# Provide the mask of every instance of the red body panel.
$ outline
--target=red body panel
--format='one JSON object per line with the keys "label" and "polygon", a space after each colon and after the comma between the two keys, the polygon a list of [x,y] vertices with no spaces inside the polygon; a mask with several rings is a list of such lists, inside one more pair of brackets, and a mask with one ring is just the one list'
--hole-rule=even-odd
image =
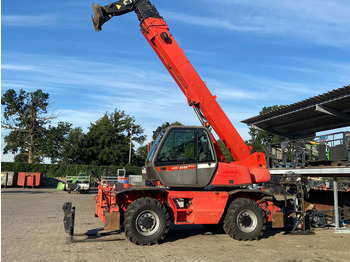
{"label": "red body panel", "polygon": [[95,196],[96,206],[95,214],[99,217],[102,222],[105,223],[105,217],[104,212],[107,212],[120,211],[116,201],[116,198],[114,196],[114,187],[109,185],[99,185],[98,188],[98,195]]}
{"label": "red body panel", "polygon": [[[183,191],[168,191],[168,204],[172,209],[174,216],[174,224],[217,224],[221,218],[223,214],[229,195],[227,192],[219,192]],[[190,203],[188,206],[180,207],[176,205],[176,199],[184,199]]]}
{"label": "red body panel", "polygon": [[43,174],[39,173],[35,173],[19,172],[18,175],[17,185],[25,187],[26,186],[30,186],[35,187],[33,186],[38,186],[42,185],[43,179]]}
{"label": "red body panel", "polygon": [[244,185],[251,184],[252,182],[251,175],[248,168],[244,166],[237,165],[234,163],[218,163],[218,167],[217,172],[212,183],[210,184],[213,186],[222,186],[220,185],[227,186]]}

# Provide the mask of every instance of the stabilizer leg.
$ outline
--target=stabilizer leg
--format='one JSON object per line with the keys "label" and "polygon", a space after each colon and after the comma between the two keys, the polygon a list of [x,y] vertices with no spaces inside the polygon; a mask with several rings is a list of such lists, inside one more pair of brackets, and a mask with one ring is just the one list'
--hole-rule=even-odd
{"label": "stabilizer leg", "polygon": [[74,241],[73,237],[74,233],[74,229],[75,213],[75,207],[72,207],[72,202],[65,202],[62,208],[64,212],[64,218],[63,220],[64,224],[65,232],[69,234],[69,237],[66,238],[66,243],[73,243]]}

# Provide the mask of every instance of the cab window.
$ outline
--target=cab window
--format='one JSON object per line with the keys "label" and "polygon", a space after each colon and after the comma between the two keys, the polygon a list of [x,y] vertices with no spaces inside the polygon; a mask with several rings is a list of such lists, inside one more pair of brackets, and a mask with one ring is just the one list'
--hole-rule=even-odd
{"label": "cab window", "polygon": [[196,135],[195,133],[195,129],[188,129],[190,130],[182,129],[173,129],[168,135],[158,155],[157,160],[159,162],[195,162],[195,139]]}
{"label": "cab window", "polygon": [[198,136],[198,162],[211,162],[215,161],[214,153],[211,142],[211,139],[208,133],[203,129],[199,129]]}

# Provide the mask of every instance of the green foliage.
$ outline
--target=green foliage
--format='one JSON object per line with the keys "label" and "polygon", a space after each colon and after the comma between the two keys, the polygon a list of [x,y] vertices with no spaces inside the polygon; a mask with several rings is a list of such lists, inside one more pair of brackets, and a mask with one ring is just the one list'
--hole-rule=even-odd
{"label": "green foliage", "polygon": [[72,124],[64,122],[59,122],[57,126],[58,127],[52,126],[50,125],[47,130],[45,140],[45,155],[51,159],[51,163],[56,163],[63,159],[63,149],[66,144],[66,142],[70,133]]}
{"label": "green foliage", "polygon": [[49,94],[43,92],[39,88],[37,91],[28,93],[21,89],[18,94],[12,89],[8,89],[1,98],[1,103],[4,107],[3,114],[4,119],[2,122],[2,128],[12,130],[4,139],[5,145],[4,150],[4,154],[9,153],[14,153],[28,154],[28,163],[34,162],[34,160],[41,161],[43,154],[43,138],[46,130],[45,127],[52,119],[56,118],[55,114],[48,115],[47,109],[48,105]]}
{"label": "green foliage", "polygon": [[17,154],[14,158],[14,162],[28,162],[28,154],[24,154],[21,153]]}
{"label": "green foliage", "polygon": [[[92,170],[99,178],[104,173],[107,167],[108,167],[110,173],[117,174],[117,170],[123,168],[123,166],[105,166],[85,165],[76,165],[54,164],[35,164],[23,163],[5,162],[1,162],[1,171],[26,172],[34,172],[43,173],[47,177],[64,177],[67,175],[77,175],[82,172],[90,173]],[[141,175],[141,167],[133,166],[129,166],[125,166],[127,176],[132,175]]]}
{"label": "green foliage", "polygon": [[62,145],[61,158],[59,162],[59,163],[66,164],[84,164],[88,162],[89,160],[85,154],[84,152],[85,150],[84,146],[86,142],[86,136],[83,132],[82,128],[80,127],[75,127],[77,128],[70,129],[68,134]]}
{"label": "green foliage", "polygon": [[143,166],[148,155],[148,145],[146,144],[147,145],[140,146],[136,151],[134,156],[132,157],[131,162],[133,165],[138,166]]}
{"label": "green foliage", "polygon": [[[268,149],[267,144],[274,143],[279,143],[285,140],[285,138],[284,137],[273,134],[263,131],[252,128],[250,128],[249,131],[251,138],[248,142],[248,145],[252,146],[253,148],[256,152],[260,152],[267,153]],[[284,106],[273,105],[275,106],[265,107],[258,113],[261,115],[268,113]]]}
{"label": "green foliage", "polygon": [[222,141],[220,138],[218,141],[217,139],[217,142],[223,154],[224,155],[227,162],[233,162],[234,160],[233,156],[232,155],[226,146]]}
{"label": "green foliage", "polygon": [[140,125],[135,124],[135,119],[124,112],[116,109],[113,113],[109,114],[107,113],[93,124],[90,125],[89,131],[86,136],[86,143],[84,152],[89,162],[95,165],[116,165],[128,163],[129,153],[130,137],[132,131],[132,140],[138,143],[143,143],[145,139],[145,135],[142,135],[143,131]]}

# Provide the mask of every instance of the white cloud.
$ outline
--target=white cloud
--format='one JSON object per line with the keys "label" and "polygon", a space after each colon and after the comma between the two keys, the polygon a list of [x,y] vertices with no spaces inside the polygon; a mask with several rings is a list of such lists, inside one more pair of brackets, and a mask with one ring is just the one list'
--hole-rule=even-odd
{"label": "white cloud", "polygon": [[274,103],[272,104],[290,103],[290,101],[297,101],[299,98],[312,95],[315,92],[320,91],[313,85],[308,85],[303,83],[284,81],[274,78],[265,77],[253,74],[225,72],[221,69],[219,78],[221,75],[224,80],[211,79],[207,79],[208,86],[210,86],[211,92],[218,97],[218,101],[221,101],[227,103],[231,102],[231,105],[235,103],[240,105],[243,104],[247,107],[247,103],[254,102],[260,104],[260,109],[267,104]]}
{"label": "white cloud", "polygon": [[59,112],[60,113],[59,118],[54,122],[62,121],[70,123],[74,123],[74,127],[82,127],[85,132],[88,131],[88,126],[90,126],[90,123],[94,123],[97,120],[102,117],[104,112],[101,113],[101,111],[92,109],[85,108],[81,110],[64,109],[60,109]]}
{"label": "white cloud", "polygon": [[8,26],[48,26],[54,24],[56,19],[56,16],[50,15],[31,15],[33,16],[25,15],[2,15],[1,17],[2,23],[3,25]]}
{"label": "white cloud", "polygon": [[240,25],[235,25],[235,24],[230,22],[230,21],[221,20],[216,18],[206,17],[195,16],[191,15],[187,15],[183,13],[179,13],[168,11],[164,11],[166,12],[163,12],[165,17],[170,20],[178,21],[189,24],[201,26],[212,27],[217,27],[222,29],[226,29],[231,31],[248,32],[258,32],[263,30],[262,28],[258,26]]}
{"label": "white cloud", "polygon": [[43,69],[37,66],[29,65],[11,64],[3,64],[2,63],[1,68],[5,70],[22,71],[33,71],[38,72],[43,71]]}
{"label": "white cloud", "polygon": [[[5,62],[2,66],[4,74],[3,85],[15,85],[21,86],[24,82],[28,85],[54,87],[61,87],[67,92],[79,89],[91,89],[89,90],[103,89],[113,94],[130,93],[131,90],[135,91],[166,92],[159,87],[168,86],[173,83],[170,76],[164,73],[160,73],[154,70],[145,68],[152,68],[148,65],[143,68],[141,64],[137,66],[125,64],[121,59],[117,61],[113,60],[109,63],[104,63],[94,62],[93,59],[89,60],[80,60],[67,57],[60,57],[52,56],[52,57],[36,55],[24,55],[16,54],[16,61],[9,64]],[[23,71],[21,81],[12,80],[10,74],[15,72]],[[31,71],[36,71],[36,74],[31,74]]]}
{"label": "white cloud", "polygon": [[[349,48],[350,44],[350,21],[349,17],[350,9],[350,2],[345,0],[331,1],[307,0],[285,1],[264,0],[258,1],[248,0],[244,1],[232,0],[209,1],[207,0],[210,11],[201,16],[188,15],[183,13],[165,12],[165,17],[170,20],[181,21],[181,22],[198,26],[213,27],[238,32],[249,32],[282,36],[289,38],[300,39],[319,44],[345,48]],[[202,4],[204,1],[198,1]]]}

